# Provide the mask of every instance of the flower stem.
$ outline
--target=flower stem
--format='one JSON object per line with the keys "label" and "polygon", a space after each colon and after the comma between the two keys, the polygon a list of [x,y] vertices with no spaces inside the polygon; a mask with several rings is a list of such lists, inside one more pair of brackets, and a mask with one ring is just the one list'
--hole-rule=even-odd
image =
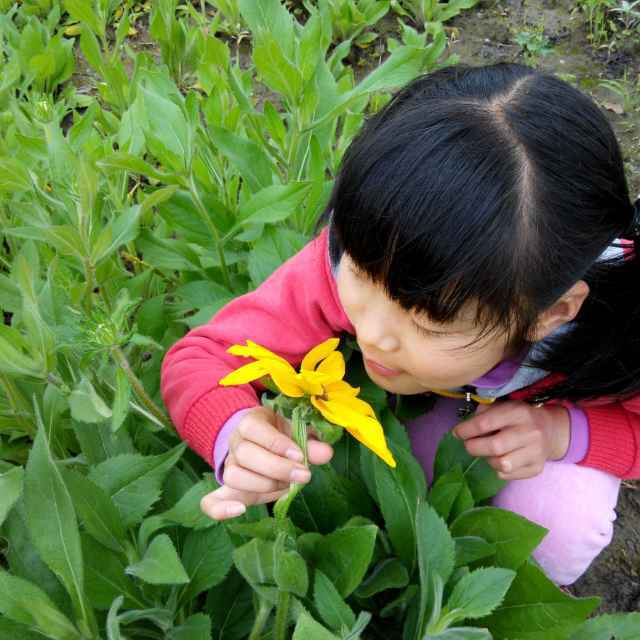
{"label": "flower stem", "polygon": [[288,626],[288,617],[289,610],[290,594],[288,591],[280,590],[278,596],[276,614],[273,634],[274,640],[286,640],[286,634]]}
{"label": "flower stem", "polygon": [[[292,431],[293,439],[300,448],[303,453],[303,464],[308,467],[307,438],[307,431],[306,416],[308,408],[304,405],[298,405],[293,409],[292,416]],[[277,521],[282,524],[285,520],[291,503],[295,497],[304,487],[306,483],[291,483],[288,493],[280,497],[276,502],[274,508],[274,513]]]}

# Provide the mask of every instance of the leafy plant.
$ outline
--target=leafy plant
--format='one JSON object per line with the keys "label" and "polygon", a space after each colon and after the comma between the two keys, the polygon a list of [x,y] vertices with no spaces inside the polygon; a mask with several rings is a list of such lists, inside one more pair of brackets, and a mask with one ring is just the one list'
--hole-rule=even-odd
{"label": "leafy plant", "polygon": [[533,66],[537,63],[540,57],[547,55],[553,51],[553,49],[548,38],[544,34],[544,24],[539,24],[529,30],[520,31],[516,35],[515,40],[520,47],[526,64]]}
{"label": "leafy plant", "polygon": [[392,0],[391,5],[396,12],[402,16],[409,16],[418,27],[424,27],[425,24],[431,22],[444,22],[459,14],[464,10],[472,7],[476,4],[478,0],[448,0],[445,2],[439,2],[436,0]]}

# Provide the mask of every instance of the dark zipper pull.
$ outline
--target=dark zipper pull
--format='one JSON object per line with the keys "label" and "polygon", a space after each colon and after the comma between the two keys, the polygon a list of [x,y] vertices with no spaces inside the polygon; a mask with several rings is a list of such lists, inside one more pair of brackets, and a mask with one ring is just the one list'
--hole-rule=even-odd
{"label": "dark zipper pull", "polygon": [[471,392],[467,391],[465,399],[465,404],[461,407],[457,409],[457,416],[463,420],[468,418],[474,414],[478,403],[474,401],[471,397]]}

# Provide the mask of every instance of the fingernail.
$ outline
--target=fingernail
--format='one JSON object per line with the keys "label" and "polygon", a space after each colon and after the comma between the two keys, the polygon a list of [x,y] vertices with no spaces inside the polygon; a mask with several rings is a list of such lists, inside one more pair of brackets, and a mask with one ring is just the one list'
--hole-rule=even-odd
{"label": "fingernail", "polygon": [[309,481],[311,476],[310,472],[308,470],[298,469],[293,469],[290,475],[291,482],[295,482],[300,483]]}
{"label": "fingernail", "polygon": [[298,449],[293,448],[289,448],[286,452],[286,454],[285,454],[287,458],[295,461],[302,462],[304,458],[303,453]]}
{"label": "fingernail", "polygon": [[246,507],[241,504],[234,504],[227,507],[226,512],[228,516],[233,517],[238,516],[242,514],[246,511]]}
{"label": "fingernail", "polygon": [[460,439],[459,435],[455,431],[451,431],[452,434],[454,438],[459,439]]}

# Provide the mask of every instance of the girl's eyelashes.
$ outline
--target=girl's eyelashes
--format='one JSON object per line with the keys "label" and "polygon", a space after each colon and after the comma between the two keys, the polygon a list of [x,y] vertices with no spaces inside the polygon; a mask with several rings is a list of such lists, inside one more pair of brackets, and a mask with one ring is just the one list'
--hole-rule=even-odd
{"label": "girl's eyelashes", "polygon": [[451,334],[446,332],[430,330],[414,321],[413,323],[417,330],[420,334],[426,337],[441,337],[450,336]]}

